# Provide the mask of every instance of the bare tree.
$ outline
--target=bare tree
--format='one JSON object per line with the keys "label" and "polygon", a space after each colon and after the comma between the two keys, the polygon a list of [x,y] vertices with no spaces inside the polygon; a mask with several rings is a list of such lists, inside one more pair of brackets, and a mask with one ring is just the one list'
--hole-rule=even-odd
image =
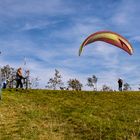
{"label": "bare tree", "polygon": [[92,77],[88,77],[87,80],[87,86],[94,88],[93,89],[93,90],[97,90],[97,82],[98,78],[94,75]]}
{"label": "bare tree", "polygon": [[127,83],[126,83],[122,86],[124,86],[123,90],[126,91],[131,90],[131,88],[129,84]]}
{"label": "bare tree", "polygon": [[37,77],[33,78],[33,76],[28,82],[28,86],[30,87],[27,87],[32,89],[33,88],[37,88],[39,85],[39,81],[41,80]]}
{"label": "bare tree", "polygon": [[47,84],[46,88],[48,88],[56,90],[58,86],[59,88],[63,85],[62,78],[62,77],[60,73],[57,69],[55,69],[55,73],[53,78],[50,78]]}
{"label": "bare tree", "polygon": [[[27,89],[29,88],[29,85],[31,81],[30,80],[30,70],[26,70],[25,73],[25,78],[24,81],[26,90]],[[39,79],[38,77],[34,79],[37,79],[33,81],[37,81],[37,82],[39,86],[39,81],[38,83]]]}
{"label": "bare tree", "polygon": [[79,90],[77,91],[81,90],[82,86],[83,86],[80,82],[79,80],[75,79],[70,79],[68,82],[68,88],[72,88],[74,90]]}
{"label": "bare tree", "polygon": [[15,83],[16,75],[16,70],[8,65],[5,66],[4,65],[1,69],[1,74],[3,83],[5,81],[6,81],[7,85],[9,88],[13,88],[15,86],[16,82]]}
{"label": "bare tree", "polygon": [[105,85],[102,86],[102,91],[112,91],[112,90],[109,86]]}

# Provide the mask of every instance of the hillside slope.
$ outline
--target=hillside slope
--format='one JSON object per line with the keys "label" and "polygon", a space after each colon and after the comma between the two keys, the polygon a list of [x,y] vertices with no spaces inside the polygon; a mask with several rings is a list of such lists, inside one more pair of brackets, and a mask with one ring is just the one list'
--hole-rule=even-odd
{"label": "hillside slope", "polygon": [[27,140],[76,140],[84,140],[115,139],[119,140],[124,139],[140,139],[140,92],[89,92],[59,91],[37,90],[4,90],[3,93],[2,99],[0,102],[0,140],[18,140],[22,139]]}

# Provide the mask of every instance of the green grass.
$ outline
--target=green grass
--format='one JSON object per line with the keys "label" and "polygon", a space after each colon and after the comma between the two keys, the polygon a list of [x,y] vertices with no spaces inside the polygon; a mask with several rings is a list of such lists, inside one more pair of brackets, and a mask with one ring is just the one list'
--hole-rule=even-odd
{"label": "green grass", "polygon": [[59,91],[37,90],[19,90],[17,91],[8,89],[3,92],[2,100],[0,102],[0,140],[112,140],[122,140],[127,139],[133,140],[140,139],[140,92],[89,92]]}

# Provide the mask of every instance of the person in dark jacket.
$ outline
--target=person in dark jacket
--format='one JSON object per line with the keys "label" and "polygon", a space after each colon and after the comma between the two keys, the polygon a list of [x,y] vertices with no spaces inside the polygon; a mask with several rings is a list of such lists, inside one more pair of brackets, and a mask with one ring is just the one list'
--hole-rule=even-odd
{"label": "person in dark jacket", "polygon": [[23,88],[22,78],[23,80],[24,78],[22,75],[22,68],[18,68],[16,75],[16,83],[17,81],[16,87],[17,89],[20,85],[20,88]]}
{"label": "person in dark jacket", "polygon": [[122,91],[123,81],[120,77],[118,80],[118,87],[119,91]]}

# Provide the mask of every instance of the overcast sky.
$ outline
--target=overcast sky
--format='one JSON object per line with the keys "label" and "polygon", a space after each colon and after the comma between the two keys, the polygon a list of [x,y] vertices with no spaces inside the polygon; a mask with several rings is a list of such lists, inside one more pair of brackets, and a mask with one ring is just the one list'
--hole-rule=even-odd
{"label": "overcast sky", "polygon": [[[8,64],[14,68],[23,67],[31,70],[31,76],[40,78],[40,87],[44,88],[49,78],[53,76],[55,68],[59,70],[65,82],[71,78],[76,78],[82,82],[84,86],[84,89],[89,89],[85,86],[87,77],[94,75],[98,76],[98,85],[99,89],[103,84],[106,84],[114,89],[117,89],[117,80],[120,76],[125,82],[127,82],[133,86],[140,84],[140,18],[140,0],[0,0],[0,50],[2,53],[0,57],[0,64],[3,66]],[[87,46],[80,57],[78,55],[78,51],[81,44],[88,35],[101,30],[110,30],[118,33],[127,38],[134,48],[134,53],[131,57],[125,52],[118,48],[103,42],[97,42]],[[26,66],[24,66],[24,57],[26,57]]]}

